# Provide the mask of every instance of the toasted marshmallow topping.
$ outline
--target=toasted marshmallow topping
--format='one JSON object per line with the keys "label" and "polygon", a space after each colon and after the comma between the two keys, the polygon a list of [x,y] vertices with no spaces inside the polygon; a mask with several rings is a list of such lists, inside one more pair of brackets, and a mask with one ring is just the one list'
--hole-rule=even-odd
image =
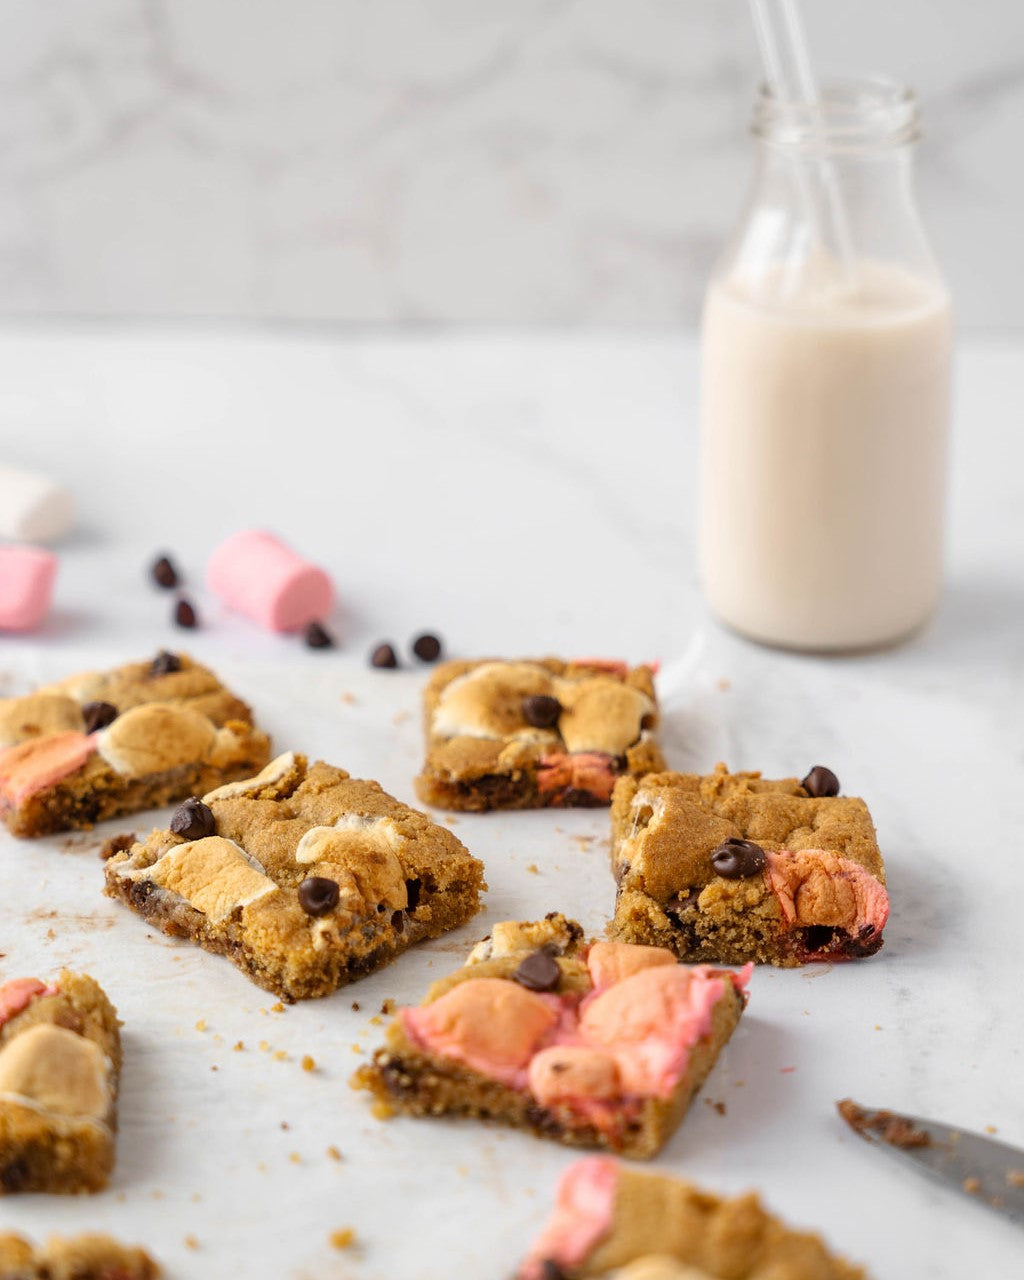
{"label": "toasted marshmallow topping", "polygon": [[236,908],[245,907],[279,888],[243,849],[234,842],[219,836],[211,836],[172,847],[150,866],[126,871],[127,878],[147,881],[176,894],[215,923],[228,918]]}
{"label": "toasted marshmallow topping", "polygon": [[33,1106],[37,1110],[63,1117],[104,1121],[108,1115],[111,1101],[108,1083],[109,1065],[106,1057],[94,1042],[61,1027],[44,1023],[31,1027],[13,1038],[0,1053],[0,1097]]}
{"label": "toasted marshmallow topping", "polygon": [[208,758],[216,744],[217,730],[208,717],[183,706],[161,703],[145,703],[130,709],[121,715],[97,735],[98,752],[110,767],[123,776],[133,778],[159,773]]}
{"label": "toasted marshmallow topping", "polygon": [[295,753],[290,751],[280,755],[268,763],[261,772],[251,778],[223,785],[202,796],[204,803],[244,796],[280,781],[295,767]]}

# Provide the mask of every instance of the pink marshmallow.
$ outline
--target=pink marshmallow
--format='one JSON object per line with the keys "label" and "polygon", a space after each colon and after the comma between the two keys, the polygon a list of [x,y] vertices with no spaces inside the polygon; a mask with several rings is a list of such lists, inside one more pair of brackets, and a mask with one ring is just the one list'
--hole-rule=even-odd
{"label": "pink marshmallow", "polygon": [[324,571],[297,555],[270,533],[258,530],[245,530],[231,536],[213,552],[207,567],[207,586],[224,602],[269,629],[282,632],[293,631],[326,617],[334,605],[334,591],[331,581]]}
{"label": "pink marshmallow", "polygon": [[57,558],[53,553],[32,547],[20,546],[0,546],[0,629],[15,631],[30,631],[41,623],[50,607],[57,567]]}

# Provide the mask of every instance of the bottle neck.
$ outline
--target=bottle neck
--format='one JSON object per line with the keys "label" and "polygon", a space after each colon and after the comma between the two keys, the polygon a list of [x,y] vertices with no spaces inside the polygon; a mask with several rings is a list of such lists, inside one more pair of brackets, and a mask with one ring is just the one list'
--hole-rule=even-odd
{"label": "bottle neck", "polygon": [[826,160],[880,159],[891,154],[906,154],[920,136],[920,115],[916,95],[907,87],[886,77],[862,77],[830,81],[822,86],[818,101],[803,102],[779,98],[769,86],[762,84],[755,104],[751,130],[767,149],[812,162]]}

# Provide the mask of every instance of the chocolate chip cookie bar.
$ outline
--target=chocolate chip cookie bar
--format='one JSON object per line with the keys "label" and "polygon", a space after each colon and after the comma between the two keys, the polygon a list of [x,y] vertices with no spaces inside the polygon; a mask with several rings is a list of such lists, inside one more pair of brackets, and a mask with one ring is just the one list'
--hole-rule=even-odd
{"label": "chocolate chip cookie bar", "polygon": [[126,1246],[103,1234],[89,1233],[67,1238],[52,1236],[42,1245],[35,1247],[23,1237],[9,1233],[0,1233],[0,1280],[158,1280],[163,1273],[157,1263],[141,1248]]}
{"label": "chocolate chip cookie bar", "polygon": [[89,828],[99,820],[168,804],[233,779],[249,776],[265,764],[269,756],[269,738],[254,727],[250,708],[222,685],[213,673],[184,654],[158,653],[153,660],[128,664],[106,672],[85,672],[24,696],[0,700],[0,816],[16,836],[31,837],[74,828]]}
{"label": "chocolate chip cookie bar", "polygon": [[751,961],[794,967],[809,961],[868,957],[880,949],[889,907],[883,863],[870,813],[862,799],[839,796],[839,783],[832,771],[818,765],[804,777],[771,781],[754,772],[732,774],[720,763],[711,775],[656,773],[641,780],[622,779],[616,786],[612,807],[612,864],[618,886],[612,936],[624,941],[665,947],[688,961],[739,964]]}
{"label": "chocolate chip cookie bar", "polygon": [[256,776],[216,788],[199,800],[193,796],[175,811],[168,830],[158,830],[126,849],[119,839],[109,844],[105,891],[168,934],[191,939],[208,951],[225,955],[260,986],[289,1001],[321,996],[381,967],[414,944],[464,924],[478,910],[484,870],[450,831],[386,794],[376,782],[353,779],[343,770],[290,752],[278,757]]}
{"label": "chocolate chip cookie bar", "polygon": [[604,1155],[580,1159],[561,1175],[552,1216],[517,1273],[516,1280],[710,1280],[720,1277],[740,1280],[870,1280],[865,1270],[831,1253],[818,1235],[792,1229],[766,1211],[754,1193],[726,1199],[669,1176],[637,1172]]}
{"label": "chocolate chip cookie bar", "polygon": [[451,661],[438,668],[424,689],[426,763],[415,784],[421,801],[438,807],[474,811],[552,807],[592,807],[608,805],[616,778],[665,768],[655,736],[659,716],[650,668],[628,668],[625,663],[594,660],[565,661],[549,659],[513,661]]}
{"label": "chocolate chip cookie bar", "polygon": [[51,985],[33,978],[16,979],[0,986],[0,1194],[23,1192],[77,1193],[98,1191],[105,1187],[114,1164],[117,1094],[121,1063],[119,1025],[114,1008],[93,978],[63,970]]}
{"label": "chocolate chip cookie bar", "polygon": [[368,1089],[388,1107],[419,1116],[450,1114],[492,1119],[573,1146],[606,1148],[641,1159],[654,1155],[674,1132],[741,1016],[748,974],[681,965],[664,949],[601,941],[584,944],[579,925],[556,913],[537,923],[502,923],[472,954],[464,967],[433,985],[421,1006],[402,1008],[387,1033],[386,1044],[354,1075],[353,1086]]}

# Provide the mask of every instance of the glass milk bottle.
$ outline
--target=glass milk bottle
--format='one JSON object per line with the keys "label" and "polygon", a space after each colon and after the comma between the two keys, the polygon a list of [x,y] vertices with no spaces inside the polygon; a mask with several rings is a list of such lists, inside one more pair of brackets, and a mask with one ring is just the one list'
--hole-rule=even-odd
{"label": "glass milk bottle", "polygon": [[752,198],[709,286],[703,317],[702,382],[701,564],[706,594],[714,612],[736,631],[768,644],[817,651],[855,650],[896,642],[923,624],[937,605],[941,576],[952,329],[950,300],[925,238],[914,199],[912,158],[919,127],[914,94],[887,79],[864,79],[826,85],[815,104],[784,102],[762,89],[753,117],[760,161]]}

